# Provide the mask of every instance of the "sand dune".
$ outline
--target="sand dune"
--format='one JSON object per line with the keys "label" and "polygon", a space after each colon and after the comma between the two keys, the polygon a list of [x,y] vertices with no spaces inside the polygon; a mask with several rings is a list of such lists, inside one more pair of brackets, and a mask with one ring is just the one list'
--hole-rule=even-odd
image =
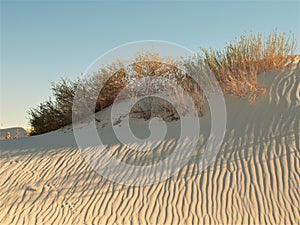
{"label": "sand dune", "polygon": [[[247,100],[225,95],[228,116],[225,138],[216,160],[204,171],[199,168],[202,151],[206,145],[202,144],[187,165],[174,176],[162,183],[138,187],[116,184],[100,176],[85,162],[77,148],[70,127],[39,136],[0,142],[0,224],[159,224],[242,224],[246,223],[265,224],[300,224],[300,218],[300,90],[300,57],[296,57],[282,72],[260,74],[259,83],[266,87],[266,95],[259,97],[252,106]],[[121,160],[131,152],[124,153],[123,145],[111,145],[110,150]],[[209,114],[199,119],[204,127],[209,127]],[[108,127],[101,130],[108,135],[113,130]],[[164,147],[159,151],[164,151],[171,143],[161,143]],[[154,156],[149,156],[150,163]],[[141,124],[136,127],[145,126]]]}
{"label": "sand dune", "polygon": [[9,132],[11,137],[12,138],[17,137],[15,138],[26,137],[26,133],[27,133],[25,129],[21,127],[12,127],[14,128],[10,128],[0,129],[0,140],[5,139],[7,133]]}

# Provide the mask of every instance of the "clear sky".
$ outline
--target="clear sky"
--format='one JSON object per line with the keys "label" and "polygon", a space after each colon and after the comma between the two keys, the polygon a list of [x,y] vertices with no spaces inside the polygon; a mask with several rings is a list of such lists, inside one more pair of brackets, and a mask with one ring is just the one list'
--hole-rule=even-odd
{"label": "clear sky", "polygon": [[[223,48],[226,42],[230,42],[245,32],[256,32],[269,33],[276,28],[280,31],[296,33],[296,39],[300,41],[300,1],[184,1],[172,2],[114,1],[6,1],[0,1],[1,13],[1,64],[0,97],[0,127],[23,126],[28,126],[27,111],[46,99],[51,95],[50,86],[50,81],[57,81],[61,76],[73,79],[80,75],[92,61],[110,49],[129,42],[153,39],[174,42],[196,51],[201,47]],[[298,45],[296,53],[300,53]]]}

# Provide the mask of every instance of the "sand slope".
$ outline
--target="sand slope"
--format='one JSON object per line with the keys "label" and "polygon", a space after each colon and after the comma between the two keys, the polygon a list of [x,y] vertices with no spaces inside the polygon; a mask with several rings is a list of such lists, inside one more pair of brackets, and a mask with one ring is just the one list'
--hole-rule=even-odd
{"label": "sand slope", "polygon": [[[198,163],[200,159],[196,153],[189,163],[179,173],[162,183],[140,187],[132,187],[116,184],[106,180],[93,171],[83,159],[76,147],[71,130],[58,131],[36,137],[0,142],[0,224],[138,224],[202,224],[206,223],[223,224],[300,224],[300,76],[300,57],[297,57],[283,72],[263,74],[259,78],[261,83],[267,87],[267,94],[259,99],[251,106],[247,101],[226,95],[226,102],[228,114],[227,127],[224,142],[215,162],[205,171],[199,172]],[[210,116],[206,116],[200,119],[205,124]]]}

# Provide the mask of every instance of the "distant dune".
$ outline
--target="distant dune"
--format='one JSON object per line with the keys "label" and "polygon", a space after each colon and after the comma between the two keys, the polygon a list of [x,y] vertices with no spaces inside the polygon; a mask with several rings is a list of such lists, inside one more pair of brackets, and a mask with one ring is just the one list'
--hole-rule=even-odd
{"label": "distant dune", "polygon": [[16,135],[18,138],[22,137],[26,137],[26,130],[24,128],[20,127],[12,127],[14,128],[10,128],[0,129],[0,140],[2,139],[6,139],[5,138],[6,135],[9,131],[10,133],[11,138],[14,138]]}
{"label": "distant dune", "polygon": [[[281,72],[264,73],[259,76],[259,84],[266,87],[266,94],[258,98],[252,105],[246,100],[226,95],[227,123],[225,138],[216,160],[204,171],[199,170],[200,155],[196,154],[180,172],[163,182],[146,186],[136,187],[117,184],[105,179],[92,170],[82,157],[76,146],[71,127],[42,135],[16,140],[0,141],[0,224],[145,224],[292,224],[300,224],[300,152],[300,57],[298,56]],[[126,156],[121,150],[123,146],[111,142],[110,149],[121,158]],[[102,122],[99,128],[107,138],[112,131],[111,127],[102,128],[105,124]],[[210,117],[207,115],[200,118],[201,124],[208,124]],[[146,126],[140,122],[135,124],[136,128]],[[197,151],[202,152],[206,145],[202,144]],[[167,149],[169,145],[162,143]],[[177,122],[172,122],[175,127]]]}

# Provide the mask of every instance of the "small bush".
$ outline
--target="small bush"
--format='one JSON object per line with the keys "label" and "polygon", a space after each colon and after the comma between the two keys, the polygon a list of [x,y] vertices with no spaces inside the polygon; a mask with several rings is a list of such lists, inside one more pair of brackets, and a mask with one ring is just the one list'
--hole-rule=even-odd
{"label": "small bush", "polygon": [[52,101],[50,97],[50,99],[42,103],[36,108],[32,109],[28,112],[29,116],[29,121],[32,128],[31,135],[41,134],[55,130],[72,123],[72,105],[75,92],[77,86],[77,82],[74,82],[63,78],[57,83],[52,83],[52,90],[55,101]]}

